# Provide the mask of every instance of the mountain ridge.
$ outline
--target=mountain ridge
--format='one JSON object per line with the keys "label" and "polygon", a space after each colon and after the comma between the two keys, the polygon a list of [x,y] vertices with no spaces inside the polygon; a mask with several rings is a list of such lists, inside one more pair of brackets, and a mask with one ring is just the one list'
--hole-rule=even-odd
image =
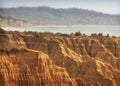
{"label": "mountain ridge", "polygon": [[62,9],[64,8],[59,8],[55,9],[57,8],[46,7],[42,6],[44,7],[26,7],[10,8],[0,8],[0,13],[1,11],[0,15],[3,16],[10,16],[14,18],[25,20],[29,22],[43,25],[49,24],[62,25],[80,25],[78,24],[87,25],[85,24],[89,25],[93,24],[102,25],[119,25],[120,23],[120,16],[118,15],[114,15],[106,14],[98,12],[97,12],[90,10],[75,8],[68,8]]}
{"label": "mountain ridge", "polygon": [[1,7],[0,9],[10,9],[23,8],[41,8],[52,9],[57,10],[62,9],[66,10],[69,9],[73,9],[82,10],[91,11],[103,14],[111,15],[115,15],[119,16],[120,14],[111,14],[98,11],[97,11],[90,9],[78,8],[73,7],[67,8],[57,8],[46,6],[32,6],[34,7],[26,6],[20,6],[18,7],[7,7],[9,8],[2,7],[4,8]]}

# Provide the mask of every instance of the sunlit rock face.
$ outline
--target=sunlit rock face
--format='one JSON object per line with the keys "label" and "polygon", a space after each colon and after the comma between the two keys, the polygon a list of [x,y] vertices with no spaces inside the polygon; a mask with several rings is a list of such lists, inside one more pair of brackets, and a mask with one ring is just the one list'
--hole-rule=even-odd
{"label": "sunlit rock face", "polygon": [[31,32],[7,32],[3,30],[0,30],[0,44],[3,46],[0,46],[0,86],[120,86],[119,79],[120,81],[120,38],[118,37],[94,36],[90,36],[80,35],[78,36],[62,34],[43,33]]}
{"label": "sunlit rock face", "polygon": [[44,53],[40,51],[27,50],[17,51],[16,49],[16,52],[9,51],[8,54],[4,54],[0,56],[0,82],[1,86],[73,86],[71,79],[64,68],[60,67],[57,66],[53,64],[52,60]]}

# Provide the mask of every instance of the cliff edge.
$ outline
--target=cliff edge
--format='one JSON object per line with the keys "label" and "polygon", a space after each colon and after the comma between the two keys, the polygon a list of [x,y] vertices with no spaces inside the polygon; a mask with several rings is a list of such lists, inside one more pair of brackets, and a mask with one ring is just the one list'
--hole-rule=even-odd
{"label": "cliff edge", "polygon": [[0,30],[0,86],[120,86],[119,79],[120,81],[120,38],[118,37],[97,36],[93,36],[79,35],[79,36],[63,34],[44,33],[30,32],[17,32],[5,31],[1,29]]}

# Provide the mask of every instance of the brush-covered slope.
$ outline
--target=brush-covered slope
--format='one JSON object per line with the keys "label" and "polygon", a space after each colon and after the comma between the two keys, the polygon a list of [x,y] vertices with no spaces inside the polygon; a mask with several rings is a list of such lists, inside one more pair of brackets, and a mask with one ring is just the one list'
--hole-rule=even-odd
{"label": "brush-covered slope", "polygon": [[46,25],[54,24],[55,25],[79,25],[83,24],[84,26],[84,24],[91,25],[120,25],[120,16],[118,15],[113,15],[105,14],[98,12],[88,10],[84,9],[71,8],[61,9],[56,9],[48,7],[20,7],[16,8],[0,8],[0,15],[3,16],[8,17],[6,16],[11,16],[12,18],[25,20],[31,22],[31,23],[35,23],[39,25],[39,24]]}
{"label": "brush-covered slope", "polygon": [[54,86],[120,86],[119,79],[120,81],[120,38],[118,37],[112,37],[97,35],[92,36],[78,35],[80,36],[61,34],[44,33],[28,32],[7,32],[1,29],[0,32],[0,42],[2,46],[0,46],[0,63],[1,61],[0,68],[1,66],[0,72],[1,76],[0,81],[3,84],[0,86]]}

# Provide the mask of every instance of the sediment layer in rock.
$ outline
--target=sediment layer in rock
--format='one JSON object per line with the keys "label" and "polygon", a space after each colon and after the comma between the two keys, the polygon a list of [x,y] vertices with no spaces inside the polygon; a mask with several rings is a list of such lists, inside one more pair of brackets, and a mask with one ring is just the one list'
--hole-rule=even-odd
{"label": "sediment layer in rock", "polygon": [[0,33],[0,44],[3,46],[0,46],[0,68],[0,80],[1,86],[120,86],[119,79],[120,81],[120,38],[118,37],[94,36],[87,36],[83,35],[77,36],[62,34],[43,33],[29,32],[8,32],[1,30]]}

